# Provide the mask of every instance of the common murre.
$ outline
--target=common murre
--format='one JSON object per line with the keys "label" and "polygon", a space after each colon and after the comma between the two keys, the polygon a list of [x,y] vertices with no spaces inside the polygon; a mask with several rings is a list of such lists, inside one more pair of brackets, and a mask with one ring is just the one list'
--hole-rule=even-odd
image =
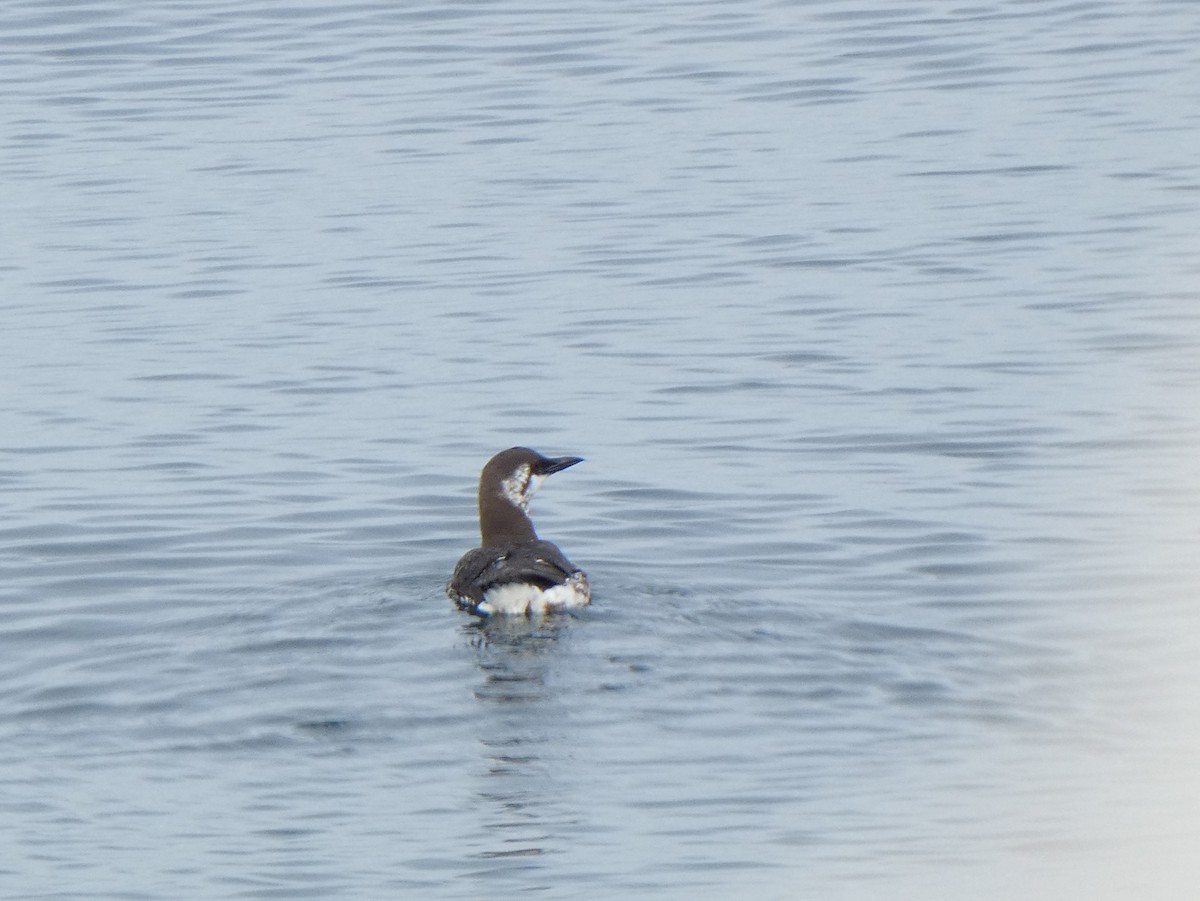
{"label": "common murre", "polygon": [[480,615],[502,614],[536,614],[584,606],[590,602],[590,590],[586,575],[571,563],[554,543],[539,539],[527,514],[529,501],[546,477],[581,462],[582,458],[570,456],[548,459],[530,448],[514,447],[492,456],[481,472],[478,495],[481,546],[466,553],[458,562],[446,589],[449,596],[461,608]]}

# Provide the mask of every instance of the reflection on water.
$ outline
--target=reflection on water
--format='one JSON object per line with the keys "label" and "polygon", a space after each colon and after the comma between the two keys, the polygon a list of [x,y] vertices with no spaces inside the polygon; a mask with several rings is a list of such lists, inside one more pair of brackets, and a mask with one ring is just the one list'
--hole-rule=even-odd
{"label": "reflection on water", "polygon": [[557,780],[570,777],[570,772],[557,772],[554,762],[562,758],[564,749],[553,747],[562,718],[550,683],[560,637],[570,628],[574,618],[565,613],[544,617],[496,617],[463,626],[484,679],[473,693],[483,706],[479,713],[479,742],[485,768],[477,794],[482,815],[480,831],[490,846],[476,853],[483,859],[529,858],[555,852],[572,823],[564,823],[562,811],[553,808]]}

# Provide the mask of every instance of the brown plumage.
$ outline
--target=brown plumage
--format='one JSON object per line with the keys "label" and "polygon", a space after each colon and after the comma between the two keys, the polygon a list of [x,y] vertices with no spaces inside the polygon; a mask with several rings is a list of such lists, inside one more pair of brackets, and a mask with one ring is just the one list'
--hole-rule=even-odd
{"label": "brown plumage", "polygon": [[465,554],[458,562],[446,590],[450,596],[462,608],[478,614],[507,613],[537,613],[585,605],[591,600],[586,575],[571,563],[553,543],[539,539],[528,516],[528,501],[547,476],[581,462],[579,457],[547,458],[529,448],[515,447],[496,454],[481,470],[478,495],[481,546]]}

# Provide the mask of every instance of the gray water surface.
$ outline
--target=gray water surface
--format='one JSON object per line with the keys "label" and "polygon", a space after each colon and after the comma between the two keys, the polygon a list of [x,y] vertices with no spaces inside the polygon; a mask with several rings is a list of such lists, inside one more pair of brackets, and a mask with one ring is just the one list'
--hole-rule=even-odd
{"label": "gray water surface", "polygon": [[[1014,898],[1187,899],[1200,875],[1200,520],[1200,17],[1191,2],[802,3],[361,3],[95,2],[12,5],[0,15],[0,886],[6,898]],[[576,617],[480,623],[452,609],[442,590],[456,557],[475,542],[474,479],[489,455],[514,443],[588,459],[545,485],[533,506],[537,526],[591,574],[595,603]]]}

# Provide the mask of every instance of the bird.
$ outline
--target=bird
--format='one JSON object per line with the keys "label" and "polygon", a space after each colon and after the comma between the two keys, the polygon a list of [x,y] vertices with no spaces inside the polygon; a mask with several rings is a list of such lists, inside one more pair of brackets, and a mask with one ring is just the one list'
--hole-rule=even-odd
{"label": "bird", "polygon": [[486,617],[496,614],[535,615],[581,607],[590,603],[590,587],[585,573],[569,561],[555,544],[538,538],[528,514],[529,500],[547,477],[582,462],[577,456],[547,457],[527,447],[513,447],[495,454],[484,466],[479,479],[478,502],[481,545],[463,555],[454,568],[446,593],[463,610]]}

